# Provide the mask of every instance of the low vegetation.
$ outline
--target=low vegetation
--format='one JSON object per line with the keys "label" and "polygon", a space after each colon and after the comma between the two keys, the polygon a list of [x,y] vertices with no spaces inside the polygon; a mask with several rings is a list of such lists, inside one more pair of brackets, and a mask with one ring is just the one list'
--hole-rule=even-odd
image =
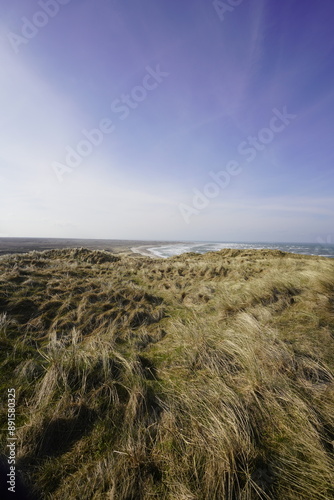
{"label": "low vegetation", "polygon": [[[334,498],[333,466],[334,462],[334,260],[265,250],[224,250],[203,255],[187,254],[165,260],[79,249],[27,253],[0,257],[0,352],[1,394],[7,396],[7,388],[15,387],[17,403],[17,463],[28,486],[39,497],[49,499],[173,500],[328,500]],[[5,405],[1,411],[2,430],[7,428]],[[4,431],[1,443],[5,450],[7,435]]]}

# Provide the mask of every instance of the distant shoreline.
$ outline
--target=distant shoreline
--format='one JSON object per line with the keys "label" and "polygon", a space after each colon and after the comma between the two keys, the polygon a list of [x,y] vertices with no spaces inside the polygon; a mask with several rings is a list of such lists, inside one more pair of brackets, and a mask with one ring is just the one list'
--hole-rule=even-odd
{"label": "distant shoreline", "polygon": [[69,248],[78,248],[83,247],[92,250],[105,250],[115,254],[124,253],[132,254],[137,253],[147,256],[159,258],[148,251],[148,248],[174,244],[179,242],[167,241],[128,240],[94,239],[46,238],[0,238],[0,256],[4,255],[17,253],[19,254],[34,251],[39,251]]}

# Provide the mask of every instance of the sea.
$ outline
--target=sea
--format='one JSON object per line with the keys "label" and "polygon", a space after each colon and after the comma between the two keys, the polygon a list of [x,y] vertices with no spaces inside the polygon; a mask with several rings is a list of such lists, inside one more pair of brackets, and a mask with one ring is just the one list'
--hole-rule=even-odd
{"label": "sea", "polygon": [[164,245],[154,246],[146,249],[153,255],[164,258],[182,254],[188,252],[192,252],[200,254],[213,251],[218,251],[224,249],[277,249],[286,252],[298,254],[314,255],[323,257],[334,258],[334,244],[326,243],[267,243],[259,242],[253,243],[245,242],[241,243],[229,242],[187,242],[183,243],[176,243]]}

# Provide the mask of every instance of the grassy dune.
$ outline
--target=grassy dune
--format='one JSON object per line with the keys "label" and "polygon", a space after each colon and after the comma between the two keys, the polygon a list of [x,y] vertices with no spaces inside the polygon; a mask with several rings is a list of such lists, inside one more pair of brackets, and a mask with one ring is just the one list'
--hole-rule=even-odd
{"label": "grassy dune", "polygon": [[[265,250],[224,250],[203,255],[188,254],[164,260],[135,256],[112,255],[108,252],[70,249],[6,256],[0,259],[0,305],[1,393],[6,395],[8,387],[15,387],[17,395],[17,462],[27,482],[46,499],[183,500],[244,500],[261,499],[284,500],[325,500],[334,498],[333,466],[334,462],[334,260]],[[4,408],[1,414],[1,429],[7,428]]]}

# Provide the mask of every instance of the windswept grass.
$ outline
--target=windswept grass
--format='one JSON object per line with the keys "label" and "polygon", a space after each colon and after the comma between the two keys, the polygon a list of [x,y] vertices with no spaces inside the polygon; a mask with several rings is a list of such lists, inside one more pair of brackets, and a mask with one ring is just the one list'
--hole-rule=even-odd
{"label": "windswept grass", "polygon": [[[224,250],[203,255],[187,254],[164,260],[133,256],[112,255],[107,252],[71,249],[7,256],[0,258],[0,300],[1,390],[4,395],[9,387],[15,387],[17,396],[18,464],[31,488],[44,498],[54,499],[175,500],[328,500],[334,498],[333,468],[334,462],[334,260],[288,254],[277,251]],[[1,412],[2,428],[6,428],[6,409]],[[3,432],[2,445],[7,443]]]}

